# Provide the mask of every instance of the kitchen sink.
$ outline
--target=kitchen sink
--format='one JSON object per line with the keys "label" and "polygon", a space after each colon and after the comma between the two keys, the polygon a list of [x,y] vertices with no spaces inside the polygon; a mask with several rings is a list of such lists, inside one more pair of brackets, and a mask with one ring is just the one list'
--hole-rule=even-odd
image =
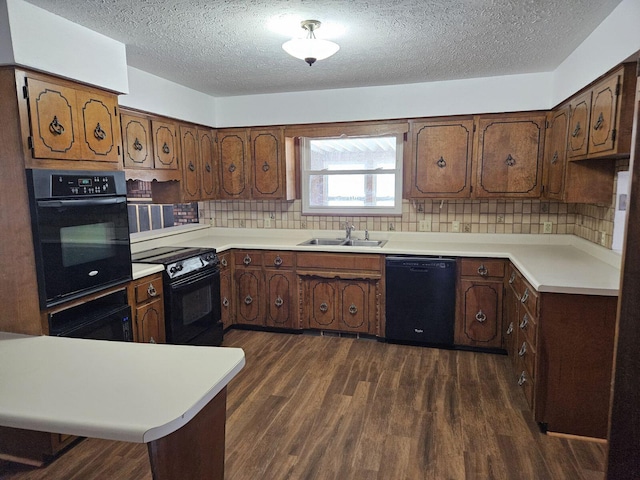
{"label": "kitchen sink", "polygon": [[350,239],[340,238],[336,239],[332,238],[312,238],[297,245],[302,246],[342,246],[365,247],[381,247],[388,241],[384,240],[372,240]]}

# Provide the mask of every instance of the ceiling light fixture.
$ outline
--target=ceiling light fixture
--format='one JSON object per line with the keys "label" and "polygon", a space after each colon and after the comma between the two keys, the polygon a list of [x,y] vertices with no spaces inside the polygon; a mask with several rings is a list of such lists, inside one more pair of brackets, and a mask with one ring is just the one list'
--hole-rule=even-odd
{"label": "ceiling light fixture", "polygon": [[329,57],[336,53],[340,47],[335,43],[327,40],[317,39],[313,31],[321,27],[321,22],[316,20],[306,20],[301,22],[301,27],[308,32],[306,38],[299,38],[290,40],[284,43],[282,47],[287,53],[296,58],[302,59],[311,66],[315,61],[324,59]]}

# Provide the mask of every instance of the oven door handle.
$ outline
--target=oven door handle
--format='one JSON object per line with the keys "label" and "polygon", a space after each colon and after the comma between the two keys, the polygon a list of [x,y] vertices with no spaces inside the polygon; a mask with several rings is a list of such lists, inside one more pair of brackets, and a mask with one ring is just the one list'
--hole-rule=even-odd
{"label": "oven door handle", "polygon": [[85,206],[108,205],[112,205],[124,203],[126,202],[126,197],[108,197],[104,198],[79,199],[69,200],[38,200],[38,206],[45,208],[58,208],[66,206],[71,206],[78,207]]}

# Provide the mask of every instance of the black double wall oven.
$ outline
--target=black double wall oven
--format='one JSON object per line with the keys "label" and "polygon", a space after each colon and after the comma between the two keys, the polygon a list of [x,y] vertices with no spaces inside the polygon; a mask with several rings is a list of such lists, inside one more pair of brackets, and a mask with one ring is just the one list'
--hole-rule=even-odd
{"label": "black double wall oven", "polygon": [[[132,277],[125,177],[123,171],[62,171],[30,169],[26,171],[29,198],[40,308],[44,310],[130,281]],[[50,318],[50,332],[55,335],[131,341],[130,312],[125,294],[118,294],[91,302],[86,306]]]}

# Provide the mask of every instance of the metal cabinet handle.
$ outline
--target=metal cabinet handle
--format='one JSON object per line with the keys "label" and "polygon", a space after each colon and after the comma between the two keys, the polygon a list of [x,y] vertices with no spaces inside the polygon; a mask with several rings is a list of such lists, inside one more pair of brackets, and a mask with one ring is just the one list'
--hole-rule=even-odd
{"label": "metal cabinet handle", "polygon": [[250,305],[251,304],[253,300],[251,296],[249,295],[247,295],[244,300],[244,302],[246,305]]}
{"label": "metal cabinet handle", "polygon": [[248,253],[244,258],[243,261],[244,264],[247,265],[251,264],[252,260]]}
{"label": "metal cabinet handle", "polygon": [[482,276],[487,276],[488,274],[488,270],[483,263],[478,267],[477,272],[478,274]]}
{"label": "metal cabinet handle", "polygon": [[152,297],[155,297],[158,293],[153,284],[149,284],[147,291],[148,295]]}
{"label": "metal cabinet handle", "polygon": [[328,311],[328,307],[327,303],[324,302],[320,304],[319,308],[322,313],[323,311],[323,313]]}
{"label": "metal cabinet handle", "polygon": [[476,313],[475,318],[479,323],[483,323],[486,321],[487,317],[485,313],[481,310]]}
{"label": "metal cabinet handle", "polygon": [[516,277],[516,273],[514,272],[513,271],[508,282],[510,285],[514,283]]}
{"label": "metal cabinet handle", "polygon": [[508,154],[507,158],[505,160],[505,164],[510,167],[515,165],[516,164],[516,160],[513,158],[511,154]]}
{"label": "metal cabinet handle", "polygon": [[236,168],[235,164],[232,163],[228,168],[228,171],[231,173],[235,172]]}
{"label": "metal cabinet handle", "polygon": [[49,127],[50,132],[55,135],[60,135],[64,133],[65,129],[63,125],[58,121],[57,116],[54,116],[53,119],[50,124]]}
{"label": "metal cabinet handle", "polygon": [[222,304],[224,307],[228,307],[230,303],[227,297],[224,297],[222,301]]}
{"label": "metal cabinet handle", "polygon": [[189,171],[194,172],[195,170],[195,166],[192,161],[190,161],[188,166],[189,170]]}
{"label": "metal cabinet handle", "polygon": [[349,312],[350,314],[355,315],[358,311],[357,307],[356,305],[352,303],[349,308]]}
{"label": "metal cabinet handle", "polygon": [[436,165],[440,168],[445,168],[446,166],[446,162],[442,156],[441,156],[439,160],[436,163]]}
{"label": "metal cabinet handle", "polygon": [[525,290],[521,299],[521,303],[525,303],[527,300],[529,296],[529,293],[528,286]]}
{"label": "metal cabinet handle", "polygon": [[268,163],[265,161],[262,167],[263,172],[265,172],[269,171],[270,167]]}
{"label": "metal cabinet handle", "polygon": [[97,123],[97,125],[94,130],[94,135],[96,139],[100,140],[104,140],[106,137],[106,133],[101,127],[100,123]]}
{"label": "metal cabinet handle", "polygon": [[226,258],[223,258],[220,263],[221,263],[221,265],[225,267],[228,266],[228,262]]}
{"label": "metal cabinet handle", "polygon": [[604,119],[603,114],[601,111],[600,113],[595,124],[594,125],[594,130],[599,130],[604,122]]}
{"label": "metal cabinet handle", "polygon": [[524,341],[518,353],[519,356],[522,357],[526,354],[527,350],[527,345]]}
{"label": "metal cabinet handle", "polygon": [[284,303],[283,299],[279,296],[275,299],[274,304],[277,308],[281,307]]}
{"label": "metal cabinet handle", "polygon": [[555,165],[557,163],[559,156],[558,158],[558,153],[559,152],[555,151],[551,161],[551,165]]}
{"label": "metal cabinet handle", "polygon": [[514,329],[513,325],[513,321],[512,323],[511,321],[506,332],[507,335],[511,335],[512,334]]}
{"label": "metal cabinet handle", "polygon": [[573,132],[572,133],[572,137],[574,138],[578,136],[580,132],[581,129],[580,122],[577,122],[576,126]]}
{"label": "metal cabinet handle", "polygon": [[274,261],[274,265],[277,266],[281,266],[283,262],[282,258],[279,255],[275,257]]}
{"label": "metal cabinet handle", "polygon": [[139,151],[140,151],[143,149],[143,145],[142,145],[137,137],[136,137],[133,143],[133,146],[134,150]]}
{"label": "metal cabinet handle", "polygon": [[522,371],[518,380],[518,385],[521,386],[527,381],[525,371]]}
{"label": "metal cabinet handle", "polygon": [[528,314],[526,313],[525,313],[521,322],[519,325],[519,326],[521,329],[525,329],[527,327],[529,320]]}
{"label": "metal cabinet handle", "polygon": [[167,143],[165,142],[163,145],[162,150],[165,154],[169,154],[170,153],[170,149]]}

